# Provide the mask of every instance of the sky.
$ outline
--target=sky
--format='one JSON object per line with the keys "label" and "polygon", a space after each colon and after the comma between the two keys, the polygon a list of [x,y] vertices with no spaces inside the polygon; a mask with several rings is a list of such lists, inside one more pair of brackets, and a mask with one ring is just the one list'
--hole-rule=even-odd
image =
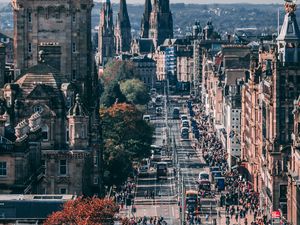
{"label": "sky", "polygon": [[[171,3],[179,3],[183,2],[188,3],[196,3],[201,4],[205,3],[205,4],[224,3],[246,3],[265,4],[271,4],[282,3],[285,1],[283,0],[170,0]],[[138,4],[143,4],[144,2],[144,0],[127,0],[127,3]],[[0,0],[0,3],[9,2],[9,0]],[[119,2],[119,0],[112,0],[112,2]],[[100,2],[102,0],[95,0],[96,2]]]}

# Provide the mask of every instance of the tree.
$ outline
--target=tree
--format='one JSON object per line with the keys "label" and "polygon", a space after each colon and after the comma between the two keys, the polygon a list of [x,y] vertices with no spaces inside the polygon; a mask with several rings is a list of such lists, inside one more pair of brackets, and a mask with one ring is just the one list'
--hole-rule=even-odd
{"label": "tree", "polygon": [[91,198],[84,198],[80,197],[75,200],[72,200],[65,203],[62,210],[54,213],[48,217],[44,224],[47,225],[59,225],[66,224],[89,225],[109,225],[113,223],[114,217],[116,213],[117,213],[119,209],[117,205],[110,199],[100,199],[95,197]]}
{"label": "tree", "polygon": [[116,81],[118,82],[123,81],[129,79],[137,78],[138,75],[137,74],[135,70],[135,68],[132,62],[128,61],[122,61],[116,60],[108,63],[105,68],[103,73],[102,80],[105,86],[112,82]]}
{"label": "tree", "polygon": [[137,79],[131,79],[129,80],[128,80],[121,82],[120,87],[121,91],[126,98],[130,103],[141,105],[146,105],[150,100],[149,92],[148,92],[147,88],[143,82]]}
{"label": "tree", "polygon": [[126,102],[126,98],[121,91],[119,83],[117,81],[113,81],[106,86],[103,93],[101,97],[101,102],[105,107],[109,107],[116,103],[116,102],[121,103]]}
{"label": "tree", "polygon": [[107,173],[112,179],[117,184],[121,183],[126,180],[132,168],[132,161],[138,161],[146,157],[150,156],[151,145],[152,143],[153,129],[142,117],[142,113],[133,105],[122,103],[120,104],[115,104],[111,107],[106,109],[102,109],[100,113],[103,133],[104,147],[104,158],[105,164],[104,166],[107,171]]}

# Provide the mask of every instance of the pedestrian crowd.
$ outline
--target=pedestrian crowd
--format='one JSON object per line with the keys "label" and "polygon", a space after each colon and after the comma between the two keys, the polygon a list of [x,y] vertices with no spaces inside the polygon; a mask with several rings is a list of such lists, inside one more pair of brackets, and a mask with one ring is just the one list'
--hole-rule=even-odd
{"label": "pedestrian crowd", "polygon": [[[243,219],[245,225],[261,225],[272,224],[269,222],[264,214],[264,209],[259,209],[259,197],[258,193],[254,192],[253,188],[250,182],[246,180],[246,177],[242,178],[237,169],[233,170],[229,170],[227,159],[228,156],[226,150],[222,146],[222,144],[212,126],[211,117],[206,115],[204,111],[204,107],[200,105],[195,107],[198,126],[201,134],[200,147],[204,158],[209,167],[217,167],[225,179],[226,194],[221,194],[220,203],[220,207],[225,207],[226,217],[228,220],[226,224],[229,224],[231,220],[239,221],[239,219]],[[247,215],[252,215],[255,221],[248,222]],[[218,192],[218,188],[216,185],[216,189]],[[220,132],[226,132],[224,130]]]}
{"label": "pedestrian crowd", "polygon": [[163,217],[147,217],[145,216],[140,218],[136,217],[135,218],[133,217],[129,219],[126,220],[128,221],[123,221],[123,224],[130,225],[167,225],[167,224]]}

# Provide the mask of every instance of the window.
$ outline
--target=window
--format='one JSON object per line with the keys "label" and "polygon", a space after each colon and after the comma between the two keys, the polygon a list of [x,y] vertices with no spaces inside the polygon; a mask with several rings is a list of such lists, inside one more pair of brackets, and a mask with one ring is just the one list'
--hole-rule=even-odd
{"label": "window", "polygon": [[39,105],[40,106],[35,106],[34,109],[34,113],[39,112],[37,113],[41,113],[43,111],[43,107]]}
{"label": "window", "polygon": [[97,176],[95,176],[94,179],[94,183],[96,186],[99,182],[99,180]]}
{"label": "window", "polygon": [[42,128],[42,140],[44,141],[48,141],[49,139],[49,129],[47,125],[43,125]]}
{"label": "window", "polygon": [[41,160],[41,164],[43,173],[44,175],[46,172],[46,165],[45,160]]}
{"label": "window", "polygon": [[70,128],[66,127],[66,143],[69,143],[69,129]]}
{"label": "window", "polygon": [[28,22],[31,23],[32,21],[32,13],[30,12],[28,12]]}
{"label": "window", "polygon": [[67,189],[65,188],[60,188],[60,192],[59,190],[60,194],[67,194]]}
{"label": "window", "polygon": [[96,154],[94,157],[94,166],[97,167],[98,167],[98,156]]}
{"label": "window", "polygon": [[28,52],[31,53],[32,51],[32,44],[30,43],[28,43]]}
{"label": "window", "polygon": [[60,160],[59,163],[59,175],[67,175],[67,161],[65,160]]}
{"label": "window", "polygon": [[76,80],[76,70],[74,68],[72,71],[72,79],[75,80]]}
{"label": "window", "polygon": [[73,13],[72,16],[72,22],[75,23],[76,21],[76,13]]}
{"label": "window", "polygon": [[7,176],[7,162],[0,162],[0,176]]}
{"label": "window", "polygon": [[76,43],[73,42],[72,45],[72,52],[75,53],[76,51]]}

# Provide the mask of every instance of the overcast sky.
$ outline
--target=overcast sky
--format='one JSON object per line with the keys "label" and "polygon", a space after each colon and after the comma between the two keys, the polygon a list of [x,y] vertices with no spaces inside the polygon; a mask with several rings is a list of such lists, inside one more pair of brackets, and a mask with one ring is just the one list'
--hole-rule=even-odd
{"label": "overcast sky", "polygon": [[[197,3],[201,4],[205,3],[205,4],[224,3],[257,3],[263,4],[282,3],[285,1],[283,0],[170,0],[171,3],[178,3],[182,2],[189,3]],[[141,4],[145,3],[144,2],[144,0],[127,0],[128,3]],[[9,2],[9,0],[0,0],[0,4],[2,2]],[[112,0],[112,2],[119,2],[119,0]],[[103,1],[101,0],[95,0],[93,1],[99,2]]]}

